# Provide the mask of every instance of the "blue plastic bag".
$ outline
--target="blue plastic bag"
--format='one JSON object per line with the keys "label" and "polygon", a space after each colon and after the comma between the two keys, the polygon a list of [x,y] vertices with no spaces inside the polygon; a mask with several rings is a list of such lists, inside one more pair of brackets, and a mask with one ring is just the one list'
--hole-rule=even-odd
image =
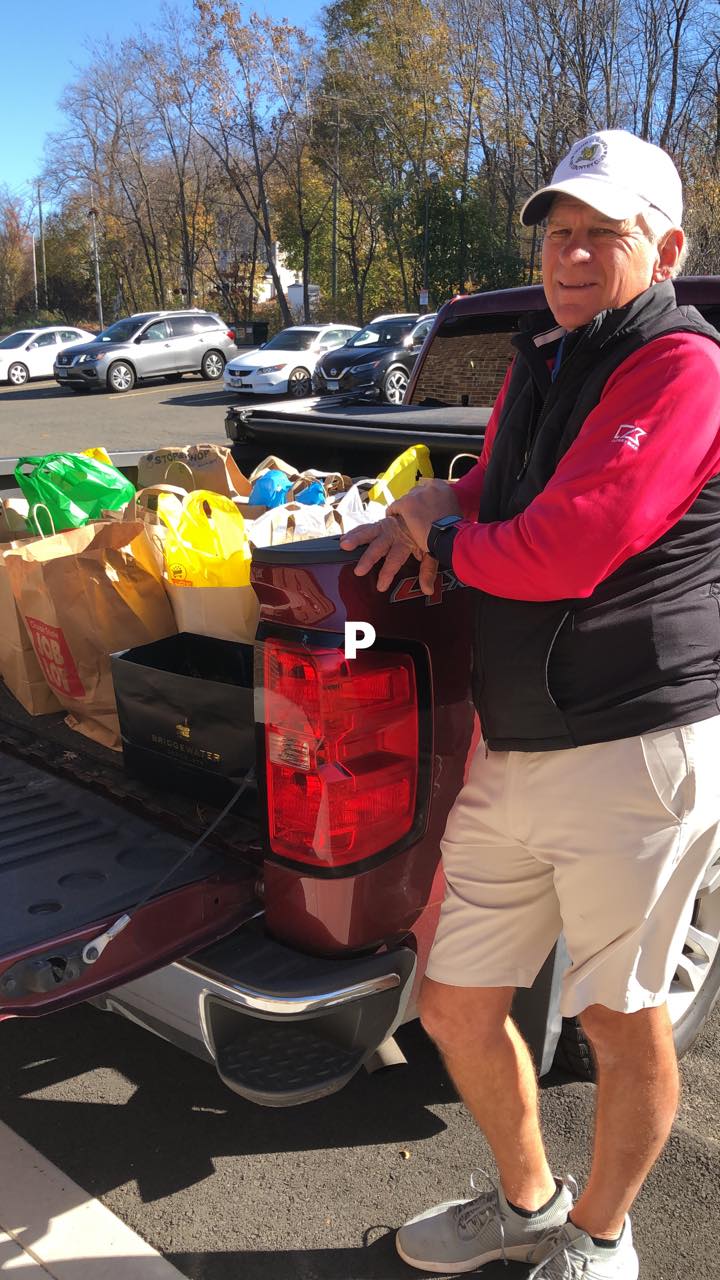
{"label": "blue plastic bag", "polygon": [[285,501],[289,490],[292,486],[292,482],[286,473],[278,469],[272,469],[267,471],[255,481],[248,499],[250,505],[261,505],[271,509],[282,505]]}
{"label": "blue plastic bag", "polygon": [[319,480],[315,480],[297,495],[295,501],[309,505],[323,505],[326,501],[326,496],[323,483]]}

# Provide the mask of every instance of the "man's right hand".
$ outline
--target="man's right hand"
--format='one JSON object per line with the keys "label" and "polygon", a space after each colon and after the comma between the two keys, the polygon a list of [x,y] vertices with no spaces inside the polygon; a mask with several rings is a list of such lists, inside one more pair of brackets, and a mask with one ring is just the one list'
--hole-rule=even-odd
{"label": "man's right hand", "polygon": [[423,552],[416,546],[401,519],[389,516],[376,523],[359,525],[341,537],[340,544],[343,550],[352,550],[367,543],[367,548],[355,567],[355,575],[364,576],[379,562],[383,562],[378,575],[377,586],[380,591],[387,590],[398,572],[411,554],[419,560],[423,560]]}

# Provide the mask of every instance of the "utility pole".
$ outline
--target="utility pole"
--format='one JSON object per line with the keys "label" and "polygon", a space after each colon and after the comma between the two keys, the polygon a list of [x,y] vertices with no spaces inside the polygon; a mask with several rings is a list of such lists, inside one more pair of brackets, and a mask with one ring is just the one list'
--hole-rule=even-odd
{"label": "utility pole", "polygon": [[42,266],[44,303],[45,310],[48,310],[48,295],[47,276],[43,218],[41,194],[40,184],[38,182],[38,197],[39,227],[41,250],[41,262]]}
{"label": "utility pole", "polygon": [[339,108],[339,101],[336,105],[335,140],[335,159],[333,181],[332,206],[332,233],[331,256],[331,290],[333,306],[335,308],[337,304],[338,280],[337,239],[338,203],[339,159],[339,137],[340,131]]}
{"label": "utility pole", "polygon": [[101,330],[104,328],[99,262],[96,225],[98,211],[96,207],[91,206],[88,213],[91,223],[92,244],[94,263],[95,285],[98,320]]}
{"label": "utility pole", "polygon": [[39,305],[38,294],[37,266],[36,257],[35,236],[33,231],[31,235],[32,255],[33,282],[34,302],[34,310],[35,320],[38,320]]}

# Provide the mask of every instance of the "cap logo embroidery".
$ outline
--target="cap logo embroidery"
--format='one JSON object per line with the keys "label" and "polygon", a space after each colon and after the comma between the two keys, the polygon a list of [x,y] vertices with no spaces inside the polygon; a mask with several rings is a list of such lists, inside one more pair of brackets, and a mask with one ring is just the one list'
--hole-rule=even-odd
{"label": "cap logo embroidery", "polygon": [[639,450],[640,440],[648,433],[643,429],[633,425],[624,424],[619,426],[612,440],[618,442],[626,444],[635,451]]}
{"label": "cap logo embroidery", "polygon": [[607,144],[600,137],[585,142],[572,153],[569,160],[570,167],[576,169],[583,170],[599,164],[604,160],[608,149]]}

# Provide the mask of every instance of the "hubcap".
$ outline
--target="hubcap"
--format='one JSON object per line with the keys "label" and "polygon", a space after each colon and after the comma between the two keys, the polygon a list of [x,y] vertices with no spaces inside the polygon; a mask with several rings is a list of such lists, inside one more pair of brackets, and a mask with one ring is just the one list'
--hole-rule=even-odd
{"label": "hubcap", "polygon": [[27,379],[27,373],[23,366],[19,365],[16,365],[11,368],[9,373],[10,381],[15,385],[23,385]]}
{"label": "hubcap", "polygon": [[720,947],[720,855],[718,855],[707,871],[697,895],[691,924],[688,931],[682,955],[675,973],[668,996],[668,1008],[673,1025],[677,1024],[687,1012],[698,995],[709,973]]}
{"label": "hubcap", "polygon": [[390,374],[386,382],[386,394],[387,400],[391,403],[398,404],[402,402],[407,385],[407,378],[404,373],[397,371]]}
{"label": "hubcap", "polygon": [[119,365],[113,370],[111,375],[113,386],[122,391],[127,390],[131,386],[132,378],[130,369],[124,365]]}
{"label": "hubcap", "polygon": [[218,378],[223,373],[223,365],[220,359],[217,355],[211,354],[206,358],[205,365],[206,372],[210,378]]}
{"label": "hubcap", "polygon": [[309,377],[303,371],[293,371],[289,381],[289,391],[292,396],[300,397],[310,394],[311,385]]}

